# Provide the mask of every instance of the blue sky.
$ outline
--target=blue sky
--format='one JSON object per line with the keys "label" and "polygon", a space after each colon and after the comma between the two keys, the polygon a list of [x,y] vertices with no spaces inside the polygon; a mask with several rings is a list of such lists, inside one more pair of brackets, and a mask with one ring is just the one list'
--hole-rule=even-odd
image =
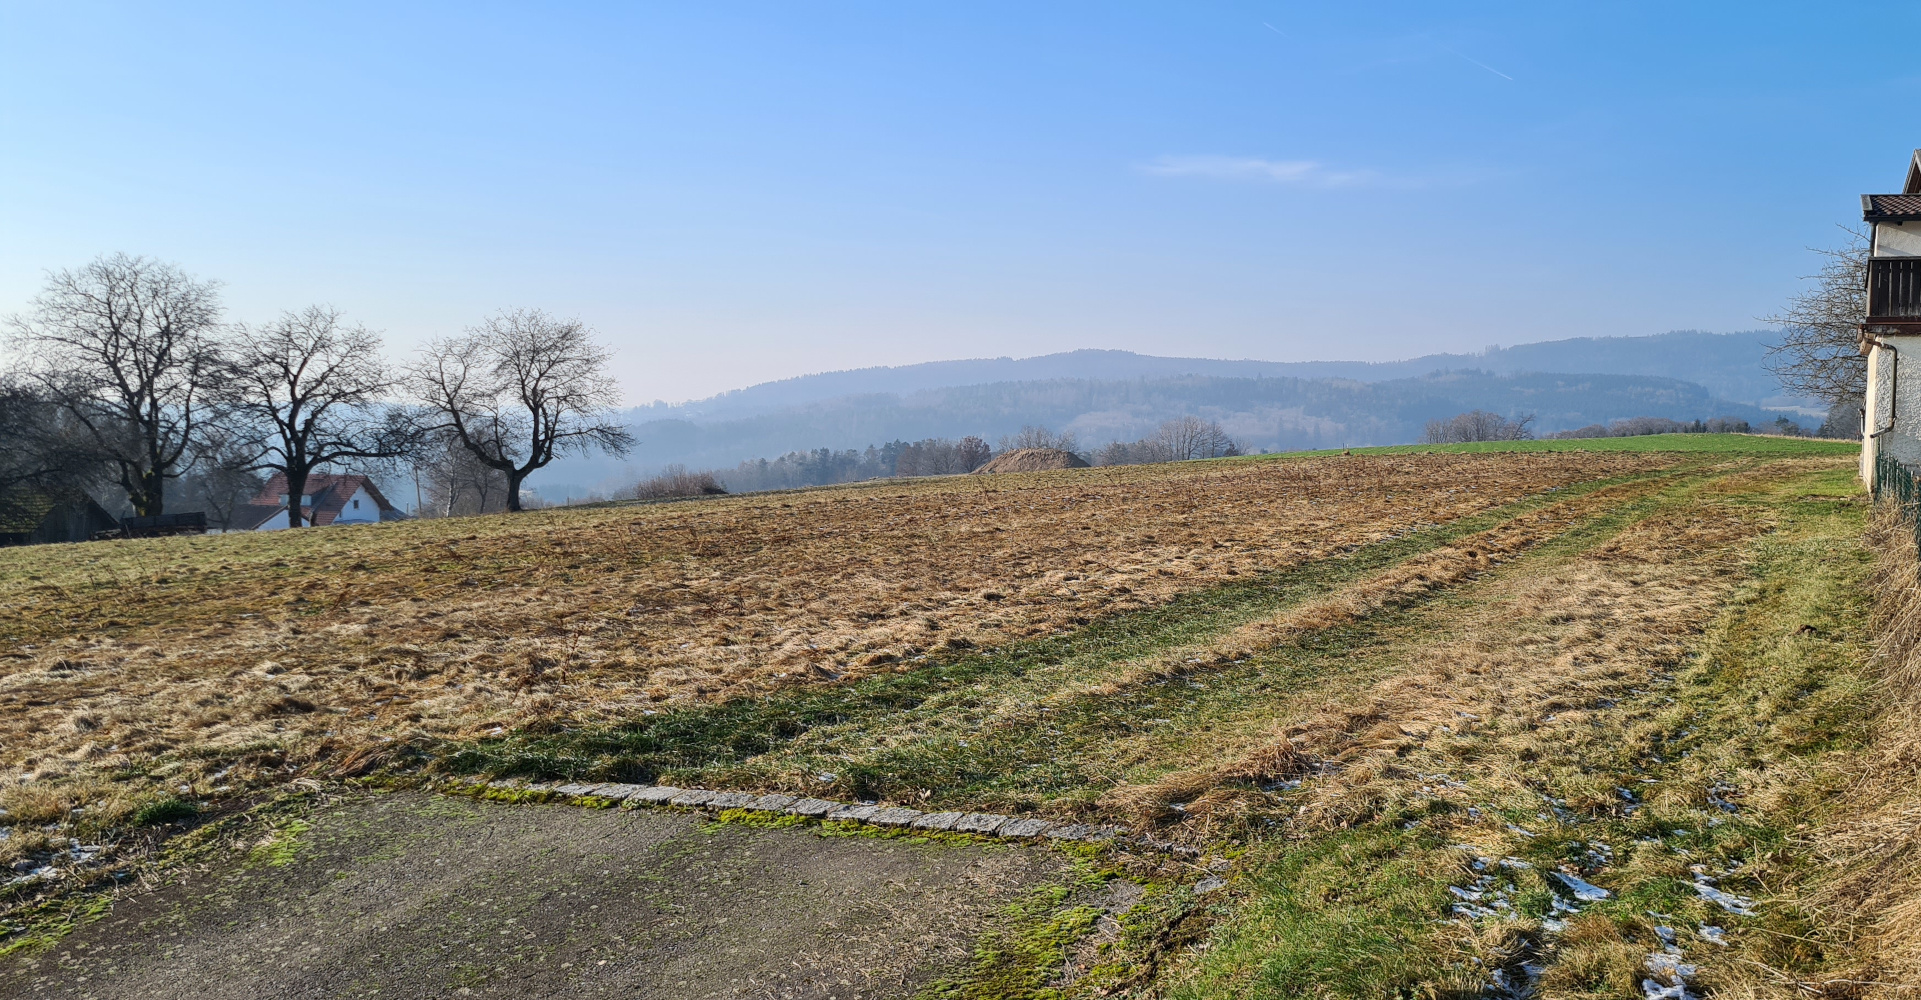
{"label": "blue sky", "polygon": [[236,319],[326,301],[386,333],[397,354],[503,306],[533,305],[587,320],[612,342],[631,401],[678,400],[813,370],[1097,347],[1215,357],[1384,359],[1570,336],[1755,328],[1815,265],[1805,246],[1835,242],[1863,192],[1894,189],[1921,133],[1921,64],[1905,41],[1921,35],[1921,4],[1779,3],[1532,3],[805,4],[421,5],[0,4],[0,315],[23,308],[47,270],[116,250],[160,256],[222,282]]}

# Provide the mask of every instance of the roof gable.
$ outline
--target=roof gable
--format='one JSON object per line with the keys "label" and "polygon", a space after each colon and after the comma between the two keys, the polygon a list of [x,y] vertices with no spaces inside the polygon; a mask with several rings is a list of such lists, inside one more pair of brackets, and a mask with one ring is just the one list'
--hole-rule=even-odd
{"label": "roof gable", "polygon": [[[72,487],[46,486],[20,483],[0,492],[0,535],[30,538],[43,531],[54,517],[79,518],[77,523],[86,525],[86,533],[115,527],[119,522],[83,490]],[[40,540],[85,540],[86,534],[70,538],[44,538]]]}
{"label": "roof gable", "polygon": [[0,492],[0,531],[13,532],[34,531],[55,507],[65,505],[88,507],[99,506],[83,490],[67,487],[46,487],[27,484],[19,484]]}
{"label": "roof gable", "polygon": [[[341,515],[354,495],[363,489],[374,502],[379,514],[387,514],[396,510],[367,476],[354,474],[311,474],[306,480],[304,496],[312,498],[309,504],[302,504],[302,520],[309,524],[319,526],[331,524]],[[281,497],[289,495],[285,473],[276,472],[248,506],[250,515],[260,512],[284,514],[286,503]],[[264,523],[267,518],[263,515],[255,524]]]}
{"label": "roof gable", "polygon": [[226,530],[233,531],[249,531],[257,529],[279,515],[284,521],[285,511],[285,504],[264,504],[256,501],[237,506],[230,517]]}
{"label": "roof gable", "polygon": [[1914,151],[1902,193],[1910,195],[1921,195],[1921,148]]}

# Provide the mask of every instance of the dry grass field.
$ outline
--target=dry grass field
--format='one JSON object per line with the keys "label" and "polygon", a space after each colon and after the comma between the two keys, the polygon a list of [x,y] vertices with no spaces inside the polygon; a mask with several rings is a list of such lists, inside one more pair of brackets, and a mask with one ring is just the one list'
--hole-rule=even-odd
{"label": "dry grass field", "polygon": [[1729,997],[1904,996],[1921,874],[1897,849],[1911,840],[1913,637],[1913,554],[1885,527],[1873,542],[1846,446],[1704,436],[1615,447],[1372,453],[879,483],[793,493],[321,531],[0,552],[0,771],[15,832],[0,853],[40,858],[69,835],[137,846],[158,821],[364,774],[403,783],[424,772],[662,781],[1118,822],[1195,854],[1111,856],[1105,877],[1134,880],[1141,901],[1124,920],[1095,928],[1048,912],[1017,919],[934,996],[1647,997],[1648,986]]}
{"label": "dry grass field", "polygon": [[1568,453],[1519,457],[1433,455],[1120,469],[996,479],[960,477],[762,496],[254,536],[226,536],[0,551],[0,769],[52,777],[74,769],[139,767],[184,749],[212,762],[222,751],[271,745],[299,764],[343,759],[395,735],[463,736],[551,717],[607,721],[687,700],[733,698],[908,666],[919,656],[1045,634],[1206,586],[1324,558],[1421,525],[1454,520],[1555,487],[1672,464],[1667,456]]}

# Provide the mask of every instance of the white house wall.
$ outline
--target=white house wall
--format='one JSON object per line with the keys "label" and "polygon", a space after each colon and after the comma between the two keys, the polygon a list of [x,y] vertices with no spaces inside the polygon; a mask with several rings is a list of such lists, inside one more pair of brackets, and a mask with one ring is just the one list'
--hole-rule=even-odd
{"label": "white house wall", "polygon": [[380,512],[378,504],[363,485],[352,496],[332,523],[339,524],[378,523],[380,519]]}
{"label": "white house wall", "polygon": [[1882,222],[1873,224],[1874,237],[1871,252],[1874,257],[1912,257],[1921,256],[1921,222],[1896,223]]}
{"label": "white house wall", "polygon": [[1871,350],[1868,360],[1868,386],[1862,457],[1863,478],[1872,481],[1872,470],[1877,454],[1885,454],[1906,465],[1921,466],[1921,336],[1886,336]]}

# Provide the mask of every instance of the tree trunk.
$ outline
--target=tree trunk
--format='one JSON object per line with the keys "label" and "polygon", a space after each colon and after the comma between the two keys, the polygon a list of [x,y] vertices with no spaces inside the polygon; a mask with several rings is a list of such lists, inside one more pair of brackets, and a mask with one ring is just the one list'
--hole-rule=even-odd
{"label": "tree trunk", "polygon": [[522,508],[520,498],[520,485],[530,470],[516,469],[507,470],[507,492],[506,503],[508,512],[520,512]]}
{"label": "tree trunk", "polygon": [[164,497],[164,479],[156,469],[139,474],[139,488],[137,496],[131,498],[137,516],[156,516],[163,513]]}
{"label": "tree trunk", "polygon": [[297,472],[290,468],[286,472],[288,495],[288,520],[290,528],[299,528],[305,526],[301,513],[301,499],[305,492],[308,475],[305,471]]}

